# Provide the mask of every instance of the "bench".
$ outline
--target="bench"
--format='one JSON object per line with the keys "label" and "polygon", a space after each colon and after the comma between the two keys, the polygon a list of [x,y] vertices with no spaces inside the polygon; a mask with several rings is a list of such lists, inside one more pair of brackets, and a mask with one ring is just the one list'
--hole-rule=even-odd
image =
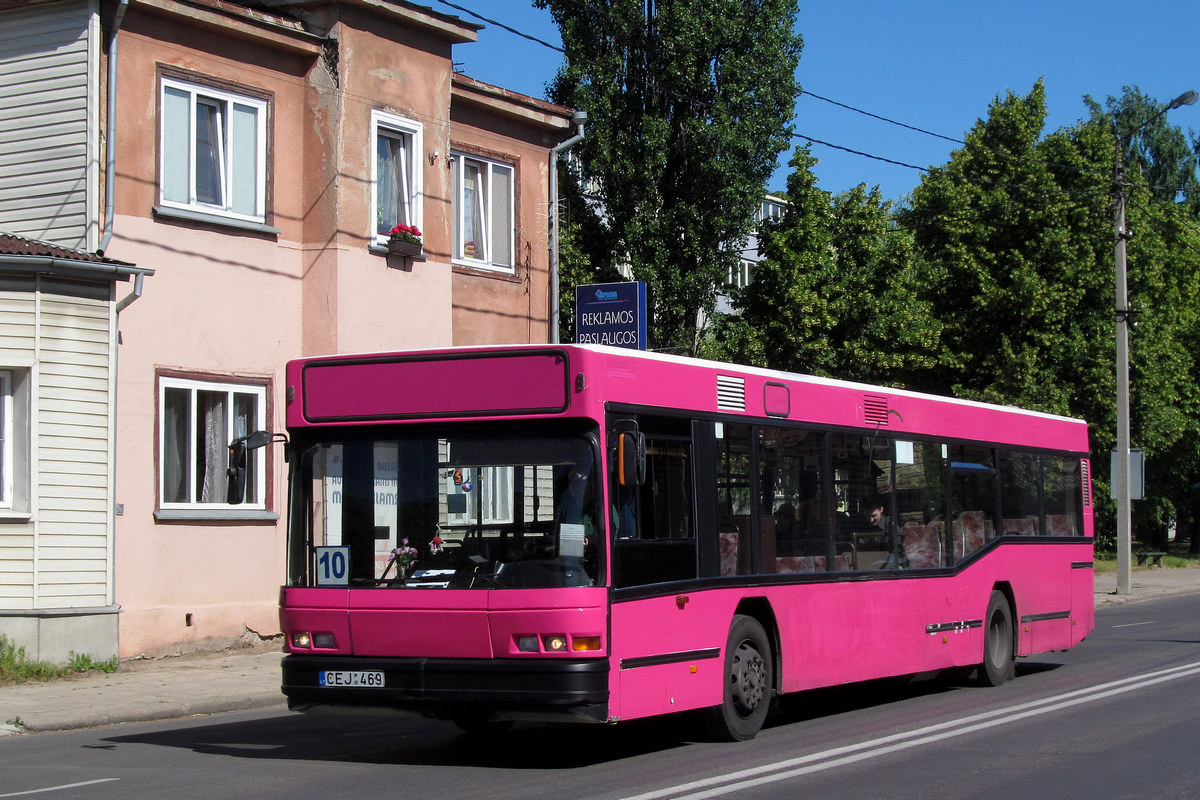
{"label": "bench", "polygon": [[1139,566],[1145,565],[1150,560],[1151,566],[1158,567],[1162,567],[1162,558],[1168,554],[1164,552],[1143,552],[1137,554],[1137,562]]}

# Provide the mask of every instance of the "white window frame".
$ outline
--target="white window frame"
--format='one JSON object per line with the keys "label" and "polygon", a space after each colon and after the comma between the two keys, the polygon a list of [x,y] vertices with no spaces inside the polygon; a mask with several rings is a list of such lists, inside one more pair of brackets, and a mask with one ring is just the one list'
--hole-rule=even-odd
{"label": "white window frame", "polygon": [[726,283],[733,288],[744,288],[749,285],[754,262],[746,259],[739,259],[736,266],[730,265]]}
{"label": "white window frame", "polygon": [[760,224],[766,221],[778,222],[782,217],[784,208],[784,204],[779,201],[771,199],[764,199],[761,203],[758,211],[756,214],[756,221]]}
{"label": "white window frame", "polygon": [[[164,76],[160,79],[159,166],[159,202],[162,207],[215,215],[241,221],[264,223],[266,214],[267,138],[268,101],[170,77]],[[197,106],[216,107],[221,113],[216,152],[218,180],[221,193],[221,202],[208,202],[198,199],[197,178]],[[248,154],[238,144],[243,140],[234,134],[235,115],[229,112],[236,107],[243,113],[254,112],[253,153]],[[179,100],[187,100],[187,145],[168,140],[171,111]],[[241,202],[245,189],[235,182],[246,173],[248,158],[253,160],[254,188],[253,209],[247,209]],[[181,175],[179,165],[173,160],[179,157],[186,145],[186,175]]]}
{"label": "white window frame", "polygon": [[13,374],[7,370],[0,370],[0,510],[12,510],[14,493],[14,448],[13,444],[15,423],[13,391]]}
{"label": "white window frame", "polygon": [[[235,430],[235,416],[231,413],[225,413],[225,432],[219,449],[225,453],[225,462],[216,467],[218,500],[204,501],[197,497],[197,459],[194,452],[196,444],[199,440],[196,409],[198,392],[226,392],[225,409],[233,408],[235,395],[245,395],[253,397],[256,424],[251,427],[267,429],[267,385],[259,384],[160,376],[158,390],[157,450],[159,507],[164,510],[211,510],[216,509],[265,510],[267,482],[265,448],[247,451],[248,474],[254,483],[247,486],[247,496],[257,499],[234,505],[227,503],[225,493],[225,469],[228,464],[227,446],[233,439],[254,432]],[[182,456],[187,472],[184,478],[187,500],[167,502],[166,480],[167,476],[167,391],[174,389],[188,391],[186,451]]]}
{"label": "white window frame", "polygon": [[408,179],[408,196],[398,198],[398,202],[407,205],[409,219],[407,223],[423,230],[423,173],[421,155],[424,151],[423,138],[423,125],[419,122],[379,110],[371,110],[371,151],[369,159],[371,167],[371,223],[370,237],[374,243],[382,245],[388,240],[387,232],[400,221],[381,219],[380,184],[378,151],[381,138],[403,138],[409,145],[405,165]]}
{"label": "white window frame", "polygon": [[473,491],[465,494],[454,482],[452,470],[445,478],[445,491],[447,495],[463,493],[466,498],[466,510],[458,514],[447,514],[447,523],[455,525],[466,525],[475,523],[479,517],[482,502],[482,523],[486,525],[509,524],[514,521],[515,489],[514,485],[515,471],[512,466],[490,466],[463,468],[467,480],[474,484]]}
{"label": "white window frame", "polygon": [[[452,153],[453,189],[452,207],[454,216],[453,235],[453,263],[480,269],[515,274],[516,228],[515,190],[516,178],[516,169],[514,164],[484,158],[457,151]],[[507,210],[510,224],[507,253],[493,253],[493,229],[492,184],[495,173],[505,171],[508,175]],[[476,193],[480,206],[480,216],[483,230],[480,242],[464,242],[467,205],[465,194],[465,171],[468,163],[479,165],[484,179],[484,190]]]}

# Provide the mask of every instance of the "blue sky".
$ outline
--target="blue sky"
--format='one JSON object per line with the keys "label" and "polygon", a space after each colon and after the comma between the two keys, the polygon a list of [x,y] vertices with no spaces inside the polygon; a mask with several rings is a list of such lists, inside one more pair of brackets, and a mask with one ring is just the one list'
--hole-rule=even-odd
{"label": "blue sky", "polygon": [[[797,75],[801,87],[825,98],[958,140],[984,115],[991,100],[1009,90],[1026,95],[1040,76],[1045,78],[1049,112],[1047,132],[1085,117],[1084,94],[1102,100],[1132,84],[1164,104],[1188,89],[1200,90],[1200,20],[1194,0],[1147,0],[1134,4],[1112,0],[1008,0],[993,3],[958,1],[801,0],[797,28],[805,40]],[[945,164],[956,144],[888,124],[804,95],[796,101],[796,132],[873,155],[919,166]],[[469,76],[540,98],[562,59],[559,53],[486,23],[478,42],[455,46],[454,58]],[[919,183],[921,172],[814,144],[819,185],[829,191],[843,191],[861,183],[880,186],[886,198],[900,198]],[[548,11],[533,10],[530,0],[453,0],[456,4],[555,45],[561,43]],[[1200,105],[1172,110],[1170,120],[1186,130],[1200,129]],[[479,23],[478,19],[435,0],[424,0],[436,10]],[[781,191],[785,186],[787,153],[767,188]]]}

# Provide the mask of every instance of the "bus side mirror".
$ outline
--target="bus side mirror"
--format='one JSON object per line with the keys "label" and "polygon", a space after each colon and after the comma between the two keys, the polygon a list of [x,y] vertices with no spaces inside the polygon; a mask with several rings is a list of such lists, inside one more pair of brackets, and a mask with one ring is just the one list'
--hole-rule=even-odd
{"label": "bus side mirror", "polygon": [[286,442],[286,436],[260,430],[234,440],[230,444],[228,450],[229,454],[227,470],[227,503],[233,505],[242,503],[245,497],[248,455],[249,450],[258,449],[278,440]]}
{"label": "bus side mirror", "polygon": [[639,431],[625,431],[618,435],[617,449],[618,453],[618,483],[622,486],[639,486],[645,481],[645,435]]}
{"label": "bus side mirror", "polygon": [[247,437],[242,437],[233,441],[229,446],[229,455],[227,471],[227,503],[233,505],[239,504],[243,502],[245,495],[247,464]]}

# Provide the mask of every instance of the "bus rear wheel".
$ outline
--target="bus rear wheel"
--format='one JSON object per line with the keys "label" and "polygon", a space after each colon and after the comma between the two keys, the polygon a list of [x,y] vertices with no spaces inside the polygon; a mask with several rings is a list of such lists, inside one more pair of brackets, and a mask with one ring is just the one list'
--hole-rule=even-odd
{"label": "bus rear wheel", "polygon": [[1012,614],[1006,595],[995,589],[991,595],[984,623],[984,656],[977,673],[979,681],[983,686],[999,686],[1015,676],[1015,659]]}
{"label": "bus rear wheel", "polygon": [[760,623],[752,617],[737,614],[732,621],[725,652],[723,702],[710,709],[706,727],[709,733],[720,740],[741,741],[752,739],[762,727],[769,709],[773,683],[771,650],[767,635]]}

